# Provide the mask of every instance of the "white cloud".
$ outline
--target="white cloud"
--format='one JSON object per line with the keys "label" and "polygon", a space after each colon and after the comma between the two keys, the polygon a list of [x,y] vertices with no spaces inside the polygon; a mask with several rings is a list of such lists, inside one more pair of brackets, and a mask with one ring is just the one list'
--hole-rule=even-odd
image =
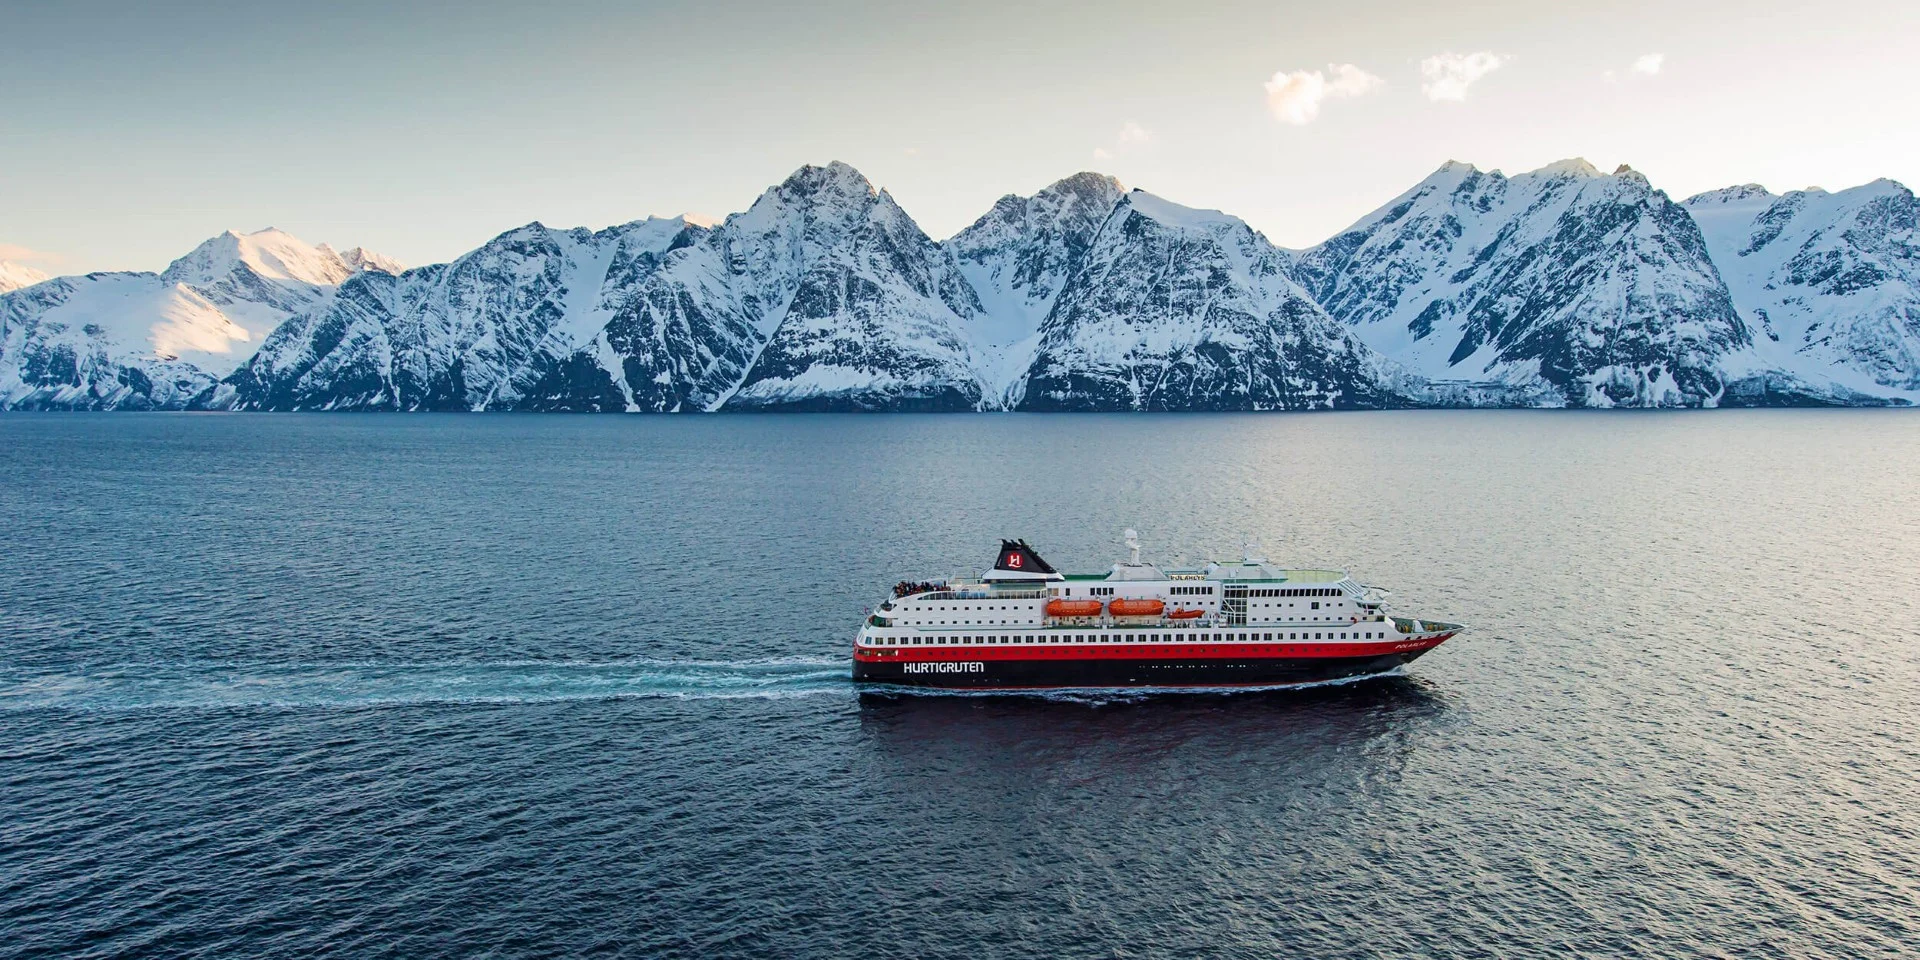
{"label": "white cloud", "polygon": [[1325,72],[1317,70],[1278,71],[1265,84],[1269,109],[1280,122],[1297,125],[1310,124],[1318,115],[1322,102],[1329,98],[1358,97],[1378,88],[1385,82],[1350,63],[1336,65],[1330,64]]}
{"label": "white cloud", "polygon": [[52,268],[57,268],[68,261],[67,257],[58,253],[43,251],[15,244],[0,243],[0,260],[39,264]]}
{"label": "white cloud", "polygon": [[1094,147],[1093,156],[1096,161],[1111,161],[1117,153],[1127,152],[1131,148],[1153,143],[1156,138],[1152,132],[1134,120],[1128,120],[1123,124],[1110,145]]}
{"label": "white cloud", "polygon": [[1476,81],[1504,65],[1509,58],[1485,50],[1462,55],[1450,52],[1441,53],[1423,60],[1420,67],[1423,78],[1422,91],[1428,99],[1436,102],[1447,101],[1457,102],[1465,100],[1469,87]]}
{"label": "white cloud", "polygon": [[1650,76],[1656,75],[1661,71],[1664,60],[1664,54],[1658,53],[1650,53],[1641,56],[1635,60],[1631,68],[1633,73]]}
{"label": "white cloud", "polygon": [[36,260],[53,258],[55,255],[23,246],[12,244],[0,243],[0,259],[17,260]]}

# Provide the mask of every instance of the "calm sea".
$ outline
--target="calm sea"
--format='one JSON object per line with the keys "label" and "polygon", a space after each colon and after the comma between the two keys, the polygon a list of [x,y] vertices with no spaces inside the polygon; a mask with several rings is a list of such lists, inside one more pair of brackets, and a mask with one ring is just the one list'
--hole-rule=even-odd
{"label": "calm sea", "polygon": [[[1892,411],[1678,413],[1432,412],[1295,415],[667,417],[0,415],[0,955],[83,957],[978,957],[1717,957],[1914,956],[1920,945],[1920,413]],[[861,613],[901,577],[977,570],[1003,536],[1025,536],[1059,567],[1094,571],[1120,558],[1127,526],[1163,561],[1238,556],[1249,537],[1285,563],[1341,565],[1394,592],[1395,608],[1473,627],[1400,677],[1308,691],[1182,696],[859,696],[843,661]]]}

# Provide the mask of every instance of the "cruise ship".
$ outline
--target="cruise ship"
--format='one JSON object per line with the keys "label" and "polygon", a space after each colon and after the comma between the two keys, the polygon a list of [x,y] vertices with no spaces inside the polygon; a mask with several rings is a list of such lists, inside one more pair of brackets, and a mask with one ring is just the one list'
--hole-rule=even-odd
{"label": "cruise ship", "polygon": [[1103,574],[1061,575],[1023,540],[1004,540],[993,568],[981,576],[900,582],[892,595],[869,614],[855,641],[853,675],[857,682],[982,690],[1130,687],[1161,688],[1279,687],[1357,678],[1396,671],[1464,630],[1459,624],[1388,615],[1385,591],[1361,584],[1343,571],[1281,568],[1250,550],[1243,560],[1176,571],[1141,562],[1137,533],[1125,534],[1130,557]]}

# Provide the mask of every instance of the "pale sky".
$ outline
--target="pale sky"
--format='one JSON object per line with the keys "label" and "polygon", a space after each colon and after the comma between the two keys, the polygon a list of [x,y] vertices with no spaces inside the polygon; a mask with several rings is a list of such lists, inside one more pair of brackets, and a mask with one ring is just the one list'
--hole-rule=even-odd
{"label": "pale sky", "polygon": [[1734,183],[1839,189],[1883,176],[1920,186],[1920,4],[1887,0],[1708,2],[1257,3],[1238,0],[912,3],[853,2],[397,3],[191,3],[0,0],[0,255],[60,272],[158,268],[220,230],[277,226],[310,242],[367,247],[415,264],[446,260],[526,221],[596,228],[653,214],[737,212],[800,164],[846,160],[890,192],[937,239],[963,228],[1006,192],[1027,193],[1079,170],[1101,170],[1180,203],[1232,212],[1287,247],[1320,242],[1452,158],[1513,173],[1577,155],[1606,170],[1628,162],[1675,198]]}

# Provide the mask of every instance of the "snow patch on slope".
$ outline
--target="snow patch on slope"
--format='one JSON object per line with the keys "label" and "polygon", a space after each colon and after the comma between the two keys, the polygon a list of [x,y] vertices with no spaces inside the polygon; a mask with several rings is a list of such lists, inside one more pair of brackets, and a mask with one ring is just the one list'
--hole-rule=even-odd
{"label": "snow patch on slope", "polygon": [[1760,334],[1741,363],[1753,372],[1778,371],[1809,380],[1830,380],[1850,390],[1920,401],[1920,207],[1911,190],[1885,179],[1842,191],[1806,190],[1775,196],[1754,185],[1713,191],[1688,199],[1686,206],[1700,227],[1741,314]]}

